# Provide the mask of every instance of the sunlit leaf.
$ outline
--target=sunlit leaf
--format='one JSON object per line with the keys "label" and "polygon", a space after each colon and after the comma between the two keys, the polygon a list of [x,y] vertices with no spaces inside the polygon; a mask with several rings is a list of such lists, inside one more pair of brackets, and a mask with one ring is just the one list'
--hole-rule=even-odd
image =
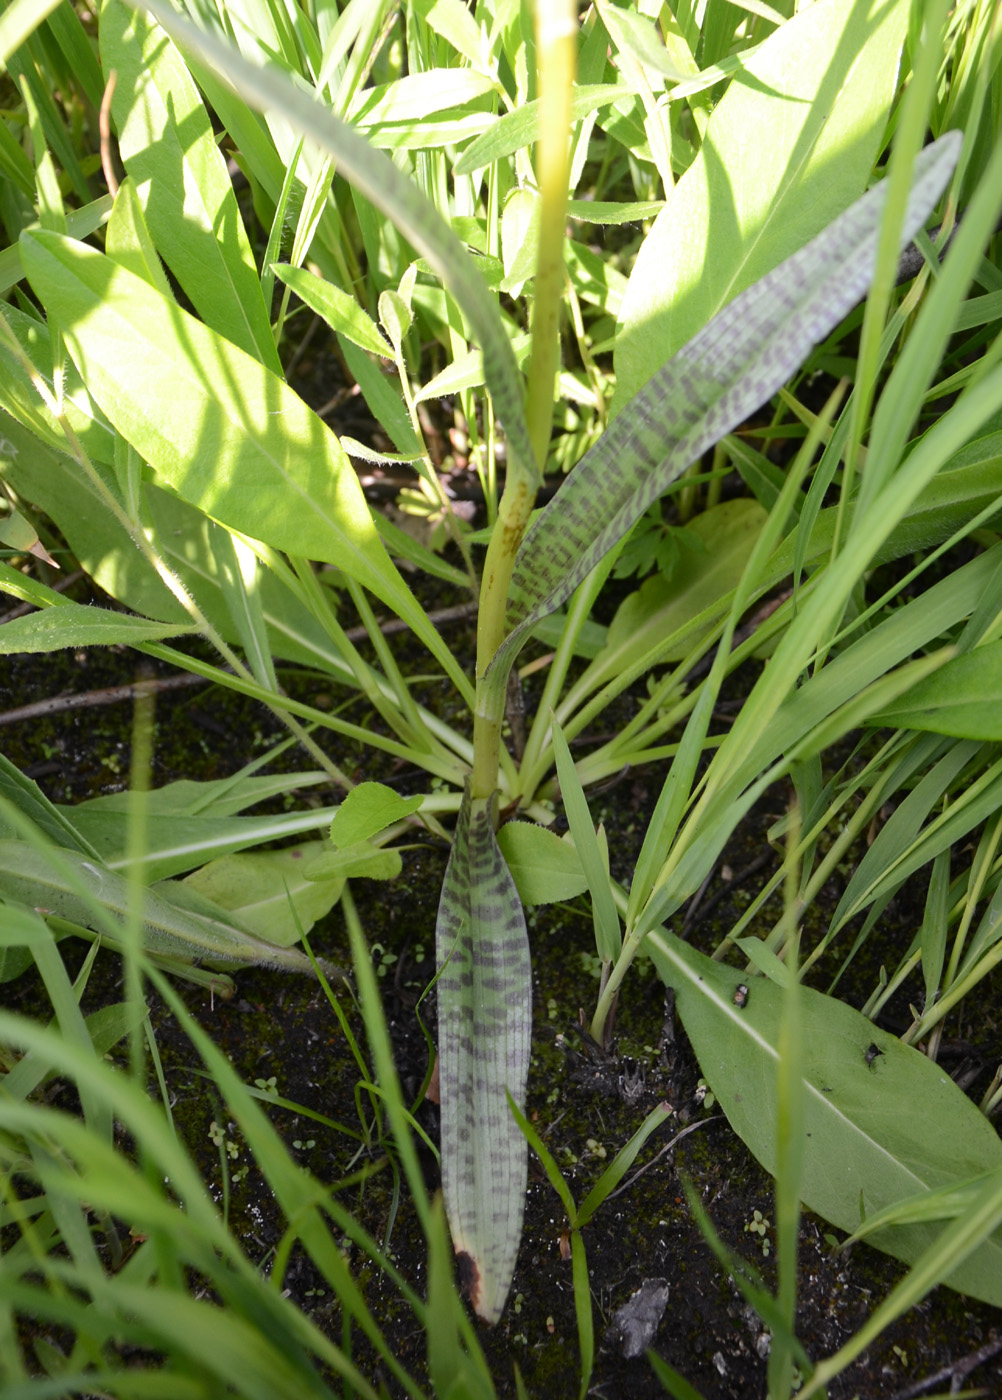
{"label": "sunlit leaf", "polygon": [[[817,238],[731,302],[662,369],[628,405],[530,526],[520,547],[513,575],[507,624],[517,639],[539,618],[561,604],[606,553],[692,461],[755,410],[795,371],[812,348],[866,292],[873,271],[885,192],[879,185],[858,201]],[[906,240],[919,228],[939,197],[959,155],[960,136],[950,132],[923,152],[916,165],[902,236]]]}

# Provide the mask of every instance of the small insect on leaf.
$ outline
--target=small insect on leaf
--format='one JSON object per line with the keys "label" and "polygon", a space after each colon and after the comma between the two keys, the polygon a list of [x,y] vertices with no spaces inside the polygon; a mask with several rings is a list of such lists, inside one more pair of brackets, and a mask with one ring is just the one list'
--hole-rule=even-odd
{"label": "small insect on leaf", "polygon": [[884,1052],[878,1048],[876,1044],[871,1042],[865,1053],[865,1060],[868,1067],[872,1069],[877,1057],[883,1055]]}
{"label": "small insect on leaf", "polygon": [[742,983],[736,987],[733,996],[733,1001],[736,1006],[743,1009],[747,1003],[749,994],[749,989],[747,985]]}

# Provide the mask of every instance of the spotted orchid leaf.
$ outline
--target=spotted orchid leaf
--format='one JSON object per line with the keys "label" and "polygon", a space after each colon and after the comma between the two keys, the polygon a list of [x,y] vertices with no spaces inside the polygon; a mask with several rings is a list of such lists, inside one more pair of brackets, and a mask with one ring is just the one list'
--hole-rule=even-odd
{"label": "spotted orchid leaf", "polygon": [[439,1036],[438,1041],[443,1195],[453,1241],[465,1287],[476,1313],[489,1324],[499,1319],[511,1283],[521,1232],[527,1176],[527,1145],[508,1106],[508,1094],[521,1110],[524,1106],[530,1050],[531,1014],[531,971],[526,924],[516,888],[497,843],[494,827],[495,799],[472,799],[466,788],[441,895],[436,933]]}
{"label": "spotted orchid leaf", "polygon": [[[507,615],[508,637],[496,657],[506,656],[535,623],[556,609],[688,465],[761,406],[802,364],[809,353],[866,293],[873,275],[887,190],[878,184],[811,242],[729,303],[652,378],[627,406],[530,526],[517,554]],[[917,160],[901,233],[902,244],[911,239],[924,223],[944,189],[959,156],[961,135],[951,131],[924,150]]]}

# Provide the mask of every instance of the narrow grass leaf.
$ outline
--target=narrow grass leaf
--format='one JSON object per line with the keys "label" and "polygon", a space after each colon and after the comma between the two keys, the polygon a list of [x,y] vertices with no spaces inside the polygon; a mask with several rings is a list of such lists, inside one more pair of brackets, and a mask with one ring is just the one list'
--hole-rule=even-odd
{"label": "narrow grass leaf", "polygon": [[191,624],[187,627],[156,622],[131,615],[69,601],[63,606],[50,608],[11,620],[0,629],[0,656],[27,653],[45,653],[72,647],[131,645],[180,635],[193,630]]}
{"label": "narrow grass leaf", "polygon": [[4,64],[30,36],[34,31],[61,2],[61,0],[13,0],[0,19],[0,63]]}
{"label": "narrow grass leaf", "polygon": [[436,934],[439,1022],[439,1068],[442,1110],[441,1140],[443,1191],[454,1245],[467,1291],[478,1316],[490,1323],[497,1322],[509,1290],[520,1240],[527,1175],[526,1144],[508,1105],[508,1093],[519,1108],[523,1108],[529,1063],[531,1020],[531,973],[526,926],[517,892],[496,841],[492,817],[493,800],[470,800],[468,789],[461,809],[441,895]]}
{"label": "narrow grass leaf", "polygon": [[613,1160],[605,1169],[582,1203],[576,1215],[576,1224],[580,1228],[587,1224],[598,1209],[619,1184],[636,1159],[638,1154],[649,1138],[675,1111],[664,1101],[648,1114],[639,1128],[616,1154]]}
{"label": "narrow grass leaf", "polygon": [[[663,368],[627,406],[525,533],[515,564],[508,617],[512,645],[537,619],[561,604],[601,558],[689,465],[766,400],[866,291],[873,269],[885,193],[879,186],[869,192],[808,245],[732,301]],[[950,132],[924,151],[917,163],[902,236],[911,237],[939,198],[959,155],[960,136]]]}
{"label": "narrow grass leaf", "polygon": [[[0,840],[0,893],[30,908],[39,908],[84,927],[102,931],[116,943],[120,942],[130,906],[129,883],[114,871],[62,849],[45,855],[25,841]],[[310,973],[310,961],[300,953],[276,947],[222,920],[210,922],[179,906],[163,886],[163,892],[144,891],[141,906],[143,941],[146,951],[195,962],[205,959],[231,964],[264,965]]]}
{"label": "narrow grass leaf", "polygon": [[[212,812],[198,813],[169,813],[153,810],[147,819],[147,847],[143,862],[145,878],[151,882],[182,874],[234,852],[324,829],[338,809],[329,807],[300,812],[239,817]],[[74,822],[79,835],[90,843],[90,848],[112,870],[128,869],[127,811],[99,798],[65,810]]]}
{"label": "narrow grass leaf", "polygon": [[257,110],[279,112],[295,129],[313,140],[335,160],[338,170],[357,190],[397,226],[417,251],[430,262],[468,319],[483,352],[486,378],[497,413],[505,425],[509,451],[516,466],[534,483],[539,479],[526,427],[522,385],[496,305],[475,264],[440,214],[388,157],[377,151],[358,133],[340,121],[315,96],[297,89],[285,74],[272,67],[257,67],[215,36],[199,30],[157,0],[147,6],[167,30],[186,48],[197,54],[202,61],[219,69],[247,103]]}
{"label": "narrow grass leaf", "polygon": [[872,718],[871,724],[927,731],[964,738],[986,740],[1002,740],[1002,642],[988,643],[948,662],[931,676],[917,684],[886,710]]}
{"label": "narrow grass leaf", "polygon": [[976,1195],[967,1211],[943,1230],[916,1261],[915,1265],[845,1346],[833,1356],[821,1362],[801,1394],[806,1398],[820,1391],[858,1355],[874,1342],[899,1317],[941,1282],[957,1287],[954,1281],[984,1251],[986,1238],[995,1238],[1002,1219],[1002,1172],[995,1171],[987,1175],[983,1189]]}
{"label": "narrow grass leaf", "polygon": [[[541,127],[541,112],[539,100],[533,100],[519,105],[499,117],[486,132],[470,144],[455,163],[454,172],[457,176],[470,174],[532,145],[538,140]],[[573,91],[571,108],[572,120],[579,121],[594,111],[622,99],[628,92],[624,85],[616,84],[577,85]]]}
{"label": "narrow grass leaf", "polygon": [[361,348],[384,358],[392,357],[392,349],[372,320],[354,298],[340,288],[305,269],[282,263],[274,263],[274,274],[334,330]]}
{"label": "narrow grass leaf", "polygon": [[78,828],[73,818],[50,801],[34,781],[25,775],[0,752],[0,835],[23,836],[25,828],[37,827],[42,834],[59,847],[65,847],[93,859],[101,859],[96,848]]}
{"label": "narrow grass leaf", "polygon": [[621,925],[612,892],[607,859],[603,855],[596,829],[562,729],[554,717],[552,731],[552,742],[564,808],[592,900],[596,947],[599,956],[604,963],[613,963],[622,949]]}

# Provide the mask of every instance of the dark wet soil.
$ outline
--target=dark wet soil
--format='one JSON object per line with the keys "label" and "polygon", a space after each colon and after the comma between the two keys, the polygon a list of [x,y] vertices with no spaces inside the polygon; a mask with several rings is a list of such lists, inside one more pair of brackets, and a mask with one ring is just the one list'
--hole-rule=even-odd
{"label": "dark wet soil", "polygon": [[[725,1244],[773,1284],[771,1184],[716,1110],[702,1097],[698,1064],[665,1006],[664,989],[643,961],[624,987],[612,1051],[604,1054],[576,1033],[580,1010],[591,1010],[597,995],[590,914],[582,902],[532,914],[535,1036],[527,1112],[579,1200],[653,1107],[666,1099],[676,1112],[651,1139],[621,1189],[584,1229],[598,1346],[590,1394],[610,1400],[664,1395],[645,1357],[626,1359],[612,1316],[649,1280],[664,1280],[669,1297],[652,1345],[708,1400],[764,1396],[769,1335],[694,1224],[682,1182],[689,1181]],[[187,1004],[246,1080],[359,1132],[356,1065],[321,990],[309,981],[253,970],[239,975],[236,996],[226,1003],[190,986],[182,990]],[[524,1239],[509,1306],[496,1329],[480,1334],[501,1397],[514,1396],[516,1364],[532,1400],[569,1400],[580,1392],[580,1368],[570,1265],[560,1250],[566,1222],[560,1202],[536,1160],[531,1164]],[[425,1077],[434,1006],[418,1001],[432,974],[433,927],[446,850],[432,843],[407,856],[404,874],[395,884],[356,881],[356,899],[377,966],[404,1091],[416,1098]],[[227,1163],[229,1219],[249,1254],[265,1267],[284,1227],[242,1142],[203,1076],[194,1050],[165,1008],[154,1000],[151,1013],[179,1128],[223,1201],[222,1155]],[[831,1388],[831,1396],[879,1400],[950,1391],[950,1375],[929,1380],[1002,1336],[999,1313],[940,1289],[881,1337]],[[27,720],[0,729],[2,750],[55,800],[70,802],[125,786],[129,763],[130,706],[121,704]],[[203,688],[166,692],[158,698],[155,783],[228,774],[285,737],[273,716],[238,697]],[[898,1265],[863,1246],[848,1256],[834,1253],[824,1222],[807,1215],[802,1224],[799,1335],[810,1358],[835,1352],[863,1322],[903,1272]],[[7,665],[0,706],[4,710],[65,692],[97,689],[133,680],[137,659],[124,651],[12,658]],[[692,942],[709,949],[775,866],[764,832],[786,803],[783,793],[761,804],[723,857],[733,876],[709,887],[706,918],[694,922]],[[340,1196],[420,1291],[425,1267],[424,1242],[406,1198],[396,1208],[391,1171],[386,1166]],[[363,1164],[384,1160],[383,1150],[277,1106],[272,1117],[297,1158],[323,1180],[338,1181]],[[628,871],[662,774],[629,774],[597,801],[618,873]],[[356,1249],[351,1263],[399,1358],[421,1376],[425,1341],[405,1303]],[[294,1301],[341,1338],[339,1309],[304,1256],[294,1255],[284,1283]],[[414,776],[394,770],[388,760],[338,752],[341,766],[406,787]],[[336,960],[347,957],[341,916],[337,910],[314,932],[314,949]],[[117,964],[102,953],[84,1010],[115,995]],[[1002,1396],[1002,1356],[995,1354],[971,1372],[967,1383]],[[973,1008],[968,1036],[998,1053],[998,1026],[988,1006],[980,1029]],[[29,975],[3,989],[5,1001],[31,1011],[39,995]],[[425,1102],[418,1119],[434,1137],[437,1109]],[[278,760],[288,771],[311,765],[291,751]],[[80,962],[84,948],[63,943],[68,961]],[[360,1019],[344,997],[345,1012],[360,1036]],[[471,641],[468,631],[455,637],[457,652]],[[427,1154],[428,1184],[434,1184],[435,1163]],[[335,800],[314,790],[301,800]]]}

